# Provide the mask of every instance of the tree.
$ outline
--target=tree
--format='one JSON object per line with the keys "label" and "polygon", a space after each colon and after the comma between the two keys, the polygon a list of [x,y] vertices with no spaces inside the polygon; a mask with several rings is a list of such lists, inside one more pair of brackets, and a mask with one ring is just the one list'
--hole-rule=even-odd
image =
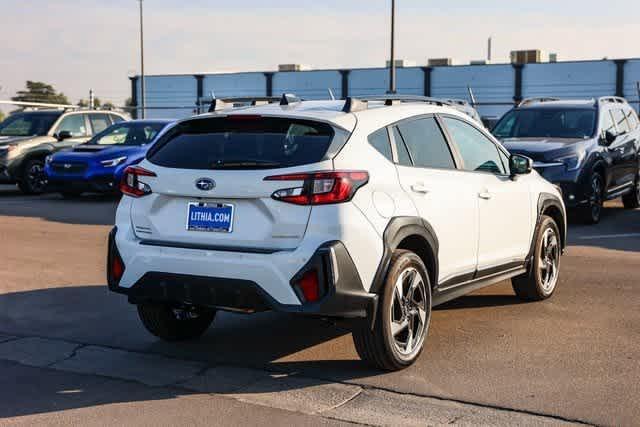
{"label": "tree", "polygon": [[[82,108],[88,108],[89,106],[89,101],[84,99],[81,99],[76,105]],[[101,107],[102,104],[100,99],[96,97],[94,99],[94,103],[93,107],[97,109]]]}
{"label": "tree", "polygon": [[1,123],[4,119],[4,114],[1,110],[0,112],[0,121]]}
{"label": "tree", "polygon": [[26,83],[26,90],[19,91],[12,99],[13,101],[26,102],[36,102],[58,104],[69,104],[69,101],[65,95],[56,91],[53,86],[42,82],[28,81]]}
{"label": "tree", "polygon": [[103,109],[108,110],[113,110],[115,109],[115,105],[111,102],[110,101],[106,101],[102,106]]}

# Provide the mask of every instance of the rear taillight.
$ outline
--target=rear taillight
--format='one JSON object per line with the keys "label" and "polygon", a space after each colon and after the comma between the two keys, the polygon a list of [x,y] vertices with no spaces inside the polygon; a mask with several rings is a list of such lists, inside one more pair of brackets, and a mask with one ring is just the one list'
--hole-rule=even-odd
{"label": "rear taillight", "polygon": [[319,281],[318,274],[316,270],[310,270],[305,273],[302,277],[297,285],[299,288],[303,297],[304,303],[310,303],[317,302],[320,298],[321,291]]}
{"label": "rear taillight", "polygon": [[322,205],[342,203],[350,201],[354,196],[358,189],[367,184],[369,180],[369,174],[365,171],[329,171],[327,172],[320,172],[272,176],[265,178],[265,181],[295,181],[302,182],[302,186],[281,189],[276,191],[272,194],[272,198],[281,201],[298,205]]}
{"label": "rear taillight", "polygon": [[122,193],[129,196],[138,198],[152,193],[150,186],[140,180],[140,177],[156,177],[156,173],[137,166],[129,166],[124,172],[119,188]]}

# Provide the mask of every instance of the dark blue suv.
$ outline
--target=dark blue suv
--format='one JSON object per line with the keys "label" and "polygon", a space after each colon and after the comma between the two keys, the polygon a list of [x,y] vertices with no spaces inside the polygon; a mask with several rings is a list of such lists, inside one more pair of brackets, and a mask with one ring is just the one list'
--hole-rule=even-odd
{"label": "dark blue suv", "polygon": [[501,118],[492,131],[510,152],[527,156],[534,160],[534,168],[549,181],[561,187],[567,207],[573,210],[587,223],[594,224],[600,222],[603,201],[621,197],[626,208],[632,209],[640,207],[640,187],[639,160],[640,132],[638,116],[625,99],[616,97],[605,97],[595,100],[564,100],[545,98],[526,100]]}

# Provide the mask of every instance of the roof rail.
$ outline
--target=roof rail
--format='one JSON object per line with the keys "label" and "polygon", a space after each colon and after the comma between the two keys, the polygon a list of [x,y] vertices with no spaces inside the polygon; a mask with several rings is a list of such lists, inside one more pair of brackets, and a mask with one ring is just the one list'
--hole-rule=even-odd
{"label": "roof rail", "polygon": [[532,97],[534,98],[529,98],[525,99],[518,104],[518,107],[520,107],[531,104],[536,103],[543,103],[548,102],[559,101],[562,99],[555,97]]}
{"label": "roof rail", "polygon": [[212,112],[244,106],[250,105],[253,106],[264,105],[278,102],[282,99],[279,97],[229,97],[227,98],[214,98],[210,100],[203,100],[202,103],[206,105],[207,101],[210,104],[208,112]]}
{"label": "roof rail", "polygon": [[378,101],[383,102],[387,106],[397,105],[406,102],[424,103],[441,106],[451,106],[450,102],[446,100],[421,96],[411,95],[398,95],[395,94],[391,95],[384,95],[361,97],[347,97],[343,111],[348,113],[365,110],[368,108],[368,103]]}
{"label": "roof rail", "polygon": [[597,99],[597,103],[617,103],[626,104],[629,102],[624,98],[616,96],[604,96],[606,97],[601,97]]}

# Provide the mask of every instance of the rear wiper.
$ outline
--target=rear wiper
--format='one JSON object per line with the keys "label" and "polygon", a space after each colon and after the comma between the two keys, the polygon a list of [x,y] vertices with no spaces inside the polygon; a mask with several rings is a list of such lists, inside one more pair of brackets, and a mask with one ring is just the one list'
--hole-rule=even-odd
{"label": "rear wiper", "polygon": [[237,169],[256,168],[265,169],[279,167],[282,165],[278,162],[258,160],[248,159],[244,160],[230,160],[218,161],[212,164],[212,169]]}

